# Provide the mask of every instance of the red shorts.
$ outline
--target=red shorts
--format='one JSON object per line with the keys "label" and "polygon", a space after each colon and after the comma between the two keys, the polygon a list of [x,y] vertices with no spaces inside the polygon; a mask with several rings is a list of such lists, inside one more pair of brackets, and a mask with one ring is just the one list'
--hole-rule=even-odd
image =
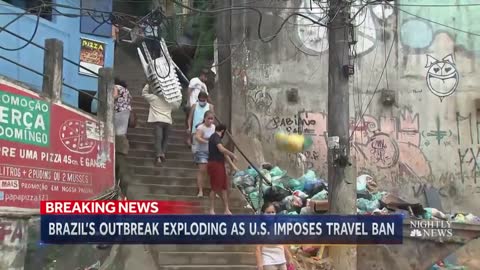
{"label": "red shorts", "polygon": [[210,161],[209,161],[207,165],[207,171],[210,178],[210,182],[211,188],[213,191],[218,192],[225,190],[227,190],[227,176],[224,162]]}

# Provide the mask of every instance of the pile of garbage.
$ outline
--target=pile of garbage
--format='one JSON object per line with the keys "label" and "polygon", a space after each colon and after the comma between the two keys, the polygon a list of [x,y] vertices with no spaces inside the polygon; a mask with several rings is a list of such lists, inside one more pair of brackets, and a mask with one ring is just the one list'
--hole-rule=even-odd
{"label": "pile of garbage", "polygon": [[434,265],[432,266],[430,270],[466,270],[468,269],[464,266],[455,265],[443,262],[444,261],[439,261],[441,262],[438,262]]}
{"label": "pile of garbage", "polygon": [[251,168],[244,171],[240,171],[235,174],[233,180],[234,184],[243,192],[247,200],[251,205],[253,209],[257,210],[262,206],[264,202],[276,202],[281,214],[304,214],[309,212],[308,202],[311,200],[327,200],[328,194],[327,182],[323,179],[317,177],[314,172],[310,170],[301,177],[297,179],[288,176],[287,172],[277,167],[272,167],[268,165],[264,165],[260,171],[261,175],[255,169]]}
{"label": "pile of garbage", "polygon": [[[259,211],[264,202],[275,202],[280,213],[292,215],[320,213],[326,213],[328,209],[328,183],[325,179],[318,177],[314,171],[309,170],[299,178],[290,177],[284,169],[264,163],[260,169],[250,168],[236,173],[233,178],[233,182],[244,195],[249,204],[255,211]],[[444,214],[436,208],[426,207],[419,203],[407,201],[391,193],[381,190],[373,177],[369,175],[361,175],[356,178],[357,208],[357,213],[364,215],[378,215],[399,214],[409,217],[425,219],[438,219],[461,223],[480,224],[480,217],[467,213]],[[289,246],[295,259],[297,269],[331,269],[331,263],[328,254],[328,249],[324,251],[324,246]],[[442,262],[434,265],[432,270],[449,269],[465,269],[460,266],[446,264]],[[325,207],[321,207],[320,211],[316,207],[317,203]]]}
{"label": "pile of garbage", "polygon": [[[264,202],[275,202],[279,210],[279,214],[287,214],[291,215],[321,213],[327,210],[319,211],[314,207],[316,203],[323,202],[328,206],[328,182],[324,179],[318,177],[314,171],[309,170],[302,176],[298,178],[290,177],[284,169],[268,164],[264,164],[260,170],[251,167],[246,170],[237,172],[234,176],[233,181],[237,188],[242,192],[252,208],[257,212]],[[461,223],[480,224],[480,217],[467,213],[444,214],[436,208],[424,207],[419,203],[415,202],[409,202],[393,194],[380,190],[376,182],[372,176],[363,174],[357,177],[356,181],[357,197],[357,213],[364,215],[377,215],[400,214],[406,217],[412,217],[424,219],[438,219]]]}

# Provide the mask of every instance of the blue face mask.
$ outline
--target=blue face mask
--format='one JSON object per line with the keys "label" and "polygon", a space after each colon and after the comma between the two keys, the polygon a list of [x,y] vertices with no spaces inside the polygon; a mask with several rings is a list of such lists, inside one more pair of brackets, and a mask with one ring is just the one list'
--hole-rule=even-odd
{"label": "blue face mask", "polygon": [[200,102],[202,101],[199,101],[199,105],[202,107],[206,106],[206,102],[204,101]]}

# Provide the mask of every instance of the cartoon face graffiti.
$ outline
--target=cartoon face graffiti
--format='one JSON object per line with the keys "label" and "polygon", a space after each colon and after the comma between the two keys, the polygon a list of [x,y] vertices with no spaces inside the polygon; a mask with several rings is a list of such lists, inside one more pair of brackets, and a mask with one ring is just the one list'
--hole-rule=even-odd
{"label": "cartoon face graffiti", "polygon": [[439,60],[427,54],[427,63],[425,68],[429,68],[428,69],[426,77],[427,84],[431,92],[440,98],[441,100],[445,97],[449,96],[454,93],[458,85],[459,81],[459,75],[454,62],[452,54],[451,54]]}

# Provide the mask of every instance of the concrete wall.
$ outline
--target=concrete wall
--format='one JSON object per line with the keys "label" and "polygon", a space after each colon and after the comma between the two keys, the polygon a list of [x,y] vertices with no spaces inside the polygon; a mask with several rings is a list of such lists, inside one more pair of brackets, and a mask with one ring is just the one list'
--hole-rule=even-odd
{"label": "concrete wall", "polygon": [[[106,52],[105,67],[112,67],[114,57],[113,39],[85,34],[80,34],[80,17],[55,16],[54,14],[52,21],[40,18],[39,27],[32,41],[44,47],[44,40],[50,38],[55,38],[63,41],[64,45],[64,57],[68,58],[78,63],[80,55],[80,38],[83,37],[106,43]],[[43,57],[44,51],[32,45],[29,45],[22,49],[15,51],[8,51],[0,48],[0,55],[41,72],[43,71]],[[42,81],[42,77],[18,66],[0,59],[0,74],[28,84],[34,88],[41,89]],[[64,82],[77,88],[82,90],[97,91],[97,78],[95,77],[79,74],[79,67],[64,61]],[[35,15],[30,14],[24,16],[6,28],[29,40],[34,32],[37,19]],[[2,27],[18,16],[17,14],[25,11],[0,0],[0,12],[8,14],[0,16],[0,25]],[[0,46],[7,48],[17,48],[24,45],[26,42],[17,38],[6,32],[0,32]],[[78,107],[78,93],[71,89],[64,86],[63,93],[63,101],[71,106]],[[80,8],[80,1],[76,0],[54,0],[53,2],[57,4],[61,4]],[[61,12],[68,14],[80,14],[80,10],[58,7],[54,7]]]}
{"label": "concrete wall", "polygon": [[[439,189],[445,210],[478,212],[480,185],[480,171],[477,162],[480,152],[480,103],[475,102],[480,96],[477,86],[480,82],[478,74],[480,50],[480,28],[474,17],[480,10],[479,6],[435,7],[426,8],[414,5],[439,4],[434,0],[397,0],[398,8],[369,6],[361,10],[353,23],[358,26],[355,66],[355,74],[351,79],[350,98],[353,136],[351,152],[356,159],[359,173],[365,172],[375,176],[382,189],[397,193],[407,198],[424,200],[422,188],[431,185]],[[326,29],[300,17],[292,17],[275,39],[267,44],[258,40],[258,15],[251,11],[233,15],[232,26],[233,51],[232,64],[233,81],[232,114],[233,132],[243,149],[248,149],[248,155],[259,162],[269,161],[289,169],[292,175],[299,176],[299,165],[295,157],[275,149],[273,134],[281,130],[296,132],[300,118],[304,131],[314,136],[314,146],[306,152],[306,167],[314,169],[326,178],[326,136],[328,69],[328,35]],[[292,1],[262,1],[257,6],[301,8],[303,13],[313,18],[321,19],[326,15],[313,0],[296,0]],[[264,16],[260,32],[264,39],[271,37],[292,9],[263,9]],[[383,105],[381,89],[392,89],[397,102],[392,106]],[[298,102],[289,102],[287,98],[289,92],[298,91]],[[441,4],[468,4],[472,1],[446,1]],[[391,47],[391,52],[383,77],[380,77]],[[472,32],[478,35],[469,35],[461,31]],[[441,24],[463,30],[454,30]]]}

